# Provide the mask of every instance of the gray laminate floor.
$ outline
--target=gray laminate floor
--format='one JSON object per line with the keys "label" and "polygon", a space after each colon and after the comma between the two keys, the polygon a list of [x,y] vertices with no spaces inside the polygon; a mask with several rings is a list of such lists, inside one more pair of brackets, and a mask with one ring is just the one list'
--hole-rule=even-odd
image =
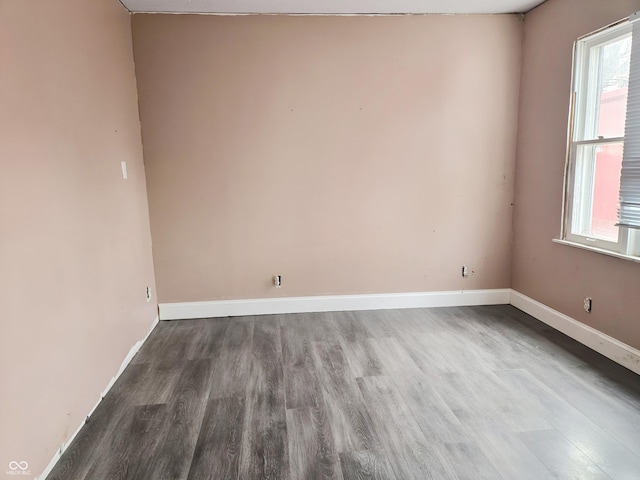
{"label": "gray laminate floor", "polygon": [[640,479],[640,378],[509,306],[475,307],[288,315],[161,322],[59,461],[48,479],[315,479],[580,479]]}

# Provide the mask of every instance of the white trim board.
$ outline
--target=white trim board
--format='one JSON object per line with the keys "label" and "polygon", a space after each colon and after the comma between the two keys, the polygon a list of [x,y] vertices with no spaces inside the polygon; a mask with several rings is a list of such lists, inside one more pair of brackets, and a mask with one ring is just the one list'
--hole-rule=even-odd
{"label": "white trim board", "polygon": [[261,299],[231,300],[176,303],[159,304],[160,320],[169,320],[254,315],[321,312],[338,311],[371,310],[480,305],[509,304],[511,289],[495,289],[493,290],[475,290],[405,293],[325,296],[267,298]]}
{"label": "white trim board", "polygon": [[119,377],[120,377],[135,355],[146,341],[149,336],[159,322],[159,317],[156,317],[145,337],[134,344],[125,358],[122,362],[120,367],[117,373],[110,381],[100,396],[98,401],[90,411],[85,419],[68,440],[61,445],[54,455],[52,459],[45,469],[40,475],[36,477],[36,480],[44,480],[53,469],[65,451],[75,438],[80,431],[86,424],[86,418],[90,417]]}
{"label": "white trim board", "polygon": [[640,351],[608,335],[578,321],[535,300],[512,289],[510,301],[511,305],[528,314],[615,362],[640,375]]}
{"label": "white trim board", "polygon": [[159,320],[170,320],[217,317],[339,311],[370,310],[482,305],[510,304],[617,363],[640,375],[640,351],[512,289],[495,289],[491,290],[472,290],[406,293],[350,295],[326,296],[294,297],[174,303],[159,304]]}

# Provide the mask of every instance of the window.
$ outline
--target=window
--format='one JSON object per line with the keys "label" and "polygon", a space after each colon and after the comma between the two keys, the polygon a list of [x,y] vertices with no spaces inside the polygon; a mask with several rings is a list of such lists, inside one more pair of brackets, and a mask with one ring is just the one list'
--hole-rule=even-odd
{"label": "window", "polygon": [[[633,102],[635,90],[640,101],[640,33],[637,34],[638,66],[632,67],[633,29],[639,25],[628,20],[580,39],[575,44],[574,55],[572,113],[565,192],[566,201],[563,228],[563,240],[625,255],[636,256],[640,255],[638,226],[625,220],[624,210],[640,211],[640,205],[626,204],[630,197],[640,197],[640,169],[640,155],[636,164],[630,155],[634,149],[629,132],[632,123],[640,126],[640,104]],[[640,138],[636,142],[640,148]]]}

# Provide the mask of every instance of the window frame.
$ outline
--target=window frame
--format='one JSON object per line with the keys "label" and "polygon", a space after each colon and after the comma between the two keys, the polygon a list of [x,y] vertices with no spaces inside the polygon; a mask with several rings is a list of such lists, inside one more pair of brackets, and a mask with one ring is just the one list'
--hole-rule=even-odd
{"label": "window frame", "polygon": [[[585,131],[589,123],[597,126],[595,119],[587,119],[588,112],[593,112],[593,108],[589,108],[599,83],[592,80],[593,74],[600,75],[600,67],[601,57],[593,59],[593,47],[603,47],[624,37],[632,35],[633,27],[629,19],[625,19],[577,39],[574,44],[572,65],[571,98],[567,142],[567,149],[564,180],[561,239],[566,242],[576,244],[597,251],[611,252],[623,256],[640,257],[640,236],[638,230],[618,225],[618,241],[611,241],[601,238],[573,233],[573,224],[586,222],[588,209],[583,205],[593,199],[592,189],[584,188],[585,181],[579,182],[577,170],[579,161],[579,147],[595,147],[621,143],[624,149],[624,137],[596,137],[597,131],[588,139]],[[579,206],[574,201],[577,188],[584,189],[583,193],[577,192],[582,197]],[[594,175],[595,160],[591,162],[591,179]],[[593,69],[598,67],[598,73]]]}

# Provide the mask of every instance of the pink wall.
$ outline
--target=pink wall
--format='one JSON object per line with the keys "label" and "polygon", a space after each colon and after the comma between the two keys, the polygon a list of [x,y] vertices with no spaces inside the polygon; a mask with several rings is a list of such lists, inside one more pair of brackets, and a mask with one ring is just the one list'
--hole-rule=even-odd
{"label": "pink wall", "polygon": [[[265,16],[238,17],[134,15],[133,30],[159,302],[184,302],[232,298],[496,288],[510,287],[513,181],[522,27],[518,16],[285,17]],[[270,285],[272,274],[283,274],[283,288],[276,290]],[[460,269],[466,263],[474,273],[467,279],[461,278]]]}
{"label": "pink wall", "polygon": [[[155,297],[147,304],[144,289],[149,284],[155,291],[133,60],[129,14],[114,0],[0,0],[0,323],[0,477],[11,461],[27,461],[33,477],[41,473],[60,446],[81,424],[133,345],[146,334],[156,316]],[[129,180],[122,180],[120,161],[128,161]]]}
{"label": "pink wall", "polygon": [[[550,0],[525,16],[523,65],[516,174],[516,201],[514,218],[513,288],[547,305],[635,347],[640,348],[638,293],[640,289],[640,264],[553,243],[551,238],[558,238],[560,230],[563,184],[573,43],[575,39],[639,10],[640,0]],[[593,313],[587,314],[582,307],[585,296],[593,297]]]}

